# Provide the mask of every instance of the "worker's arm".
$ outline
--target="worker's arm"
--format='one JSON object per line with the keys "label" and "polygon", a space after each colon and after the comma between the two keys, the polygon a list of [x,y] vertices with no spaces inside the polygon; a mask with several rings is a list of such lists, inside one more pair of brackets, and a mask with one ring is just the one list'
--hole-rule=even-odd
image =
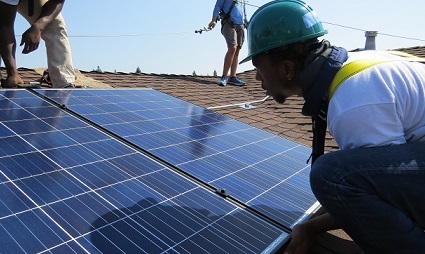
{"label": "worker's arm", "polygon": [[26,54],[31,52],[37,49],[39,45],[41,37],[41,34],[45,27],[49,24],[58,16],[62,9],[65,0],[48,0],[43,6],[40,14],[37,20],[32,24],[30,28],[23,33],[20,45],[24,45],[22,53]]}
{"label": "worker's arm", "polygon": [[293,229],[291,236],[291,240],[284,253],[288,254],[299,253],[306,253],[310,245],[314,239],[317,235],[323,232],[340,228],[336,221],[331,217],[329,213],[325,213],[305,222],[296,225]]}

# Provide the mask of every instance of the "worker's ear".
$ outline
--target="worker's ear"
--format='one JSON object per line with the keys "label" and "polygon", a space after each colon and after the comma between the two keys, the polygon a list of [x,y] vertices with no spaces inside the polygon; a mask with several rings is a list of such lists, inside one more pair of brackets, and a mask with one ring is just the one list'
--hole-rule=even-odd
{"label": "worker's ear", "polygon": [[284,78],[288,80],[290,80],[294,79],[295,73],[295,64],[293,61],[289,60],[285,60],[281,62],[280,67],[280,75]]}

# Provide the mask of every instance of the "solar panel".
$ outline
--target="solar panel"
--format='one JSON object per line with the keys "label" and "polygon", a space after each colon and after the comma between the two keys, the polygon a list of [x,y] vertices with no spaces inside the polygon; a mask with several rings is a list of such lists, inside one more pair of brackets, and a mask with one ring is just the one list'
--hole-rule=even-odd
{"label": "solar panel", "polygon": [[[305,162],[311,152],[309,148],[212,111],[152,89],[106,89],[102,90],[73,90],[69,97],[64,98],[53,94],[49,96],[58,104],[66,104],[67,108],[107,130],[145,150],[159,158],[219,190],[224,190],[225,194],[254,209],[290,229],[299,222],[307,219],[320,207],[310,189],[308,177],[310,167]],[[43,91],[46,96],[49,91]]]}
{"label": "solar panel", "polygon": [[[38,90],[41,95],[25,90],[0,90],[0,142],[2,146],[0,157],[0,253],[165,253],[266,253],[276,251],[289,237],[288,231],[279,225],[255,212],[255,206],[274,208],[267,203],[252,204],[252,210],[239,203],[216,194],[211,186],[167,163],[170,159],[156,158],[133,144],[120,137],[101,127],[121,123],[124,130],[131,132],[142,127],[130,124],[132,118],[136,123],[142,118],[148,120],[144,126],[153,136],[157,130],[167,131],[171,129],[154,121],[151,117],[159,114],[173,118],[163,107],[157,112],[153,104],[140,101],[149,112],[139,118],[139,101],[144,93],[147,97],[154,97],[158,94],[151,90],[135,90],[136,97],[131,91],[117,90],[117,94],[127,98],[121,103],[110,103],[115,91],[91,90],[70,90]],[[181,104],[183,109],[187,103],[174,99],[161,105]],[[153,152],[165,146],[153,147],[147,149]],[[172,143],[179,139],[165,139]],[[49,98],[60,103],[55,105]],[[86,121],[81,115],[93,121]]]}

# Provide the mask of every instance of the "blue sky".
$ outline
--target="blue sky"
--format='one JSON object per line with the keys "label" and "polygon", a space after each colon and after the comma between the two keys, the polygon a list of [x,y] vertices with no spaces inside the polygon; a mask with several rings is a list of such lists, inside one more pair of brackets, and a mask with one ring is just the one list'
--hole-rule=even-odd
{"label": "blue sky", "polygon": [[[190,74],[194,71],[199,75],[212,75],[215,69],[221,75],[226,46],[218,25],[213,31],[196,34],[194,31],[207,25],[210,21],[215,0],[158,0],[154,1],[138,0],[117,1],[105,0],[66,0],[63,12],[67,24],[72,48],[74,68],[88,72],[99,67],[102,71],[134,72],[138,66],[145,73],[176,74]],[[392,49],[404,47],[425,46],[425,36],[423,32],[425,1],[417,0],[403,2],[390,0],[359,0],[355,1],[327,0],[311,0],[306,2],[315,10],[328,32],[323,38],[329,40],[333,44],[351,49],[364,47],[366,30],[378,31],[376,42],[378,49]],[[18,67],[34,68],[47,66],[44,44],[35,52],[25,56],[20,53],[22,48],[18,46],[17,53],[17,63]],[[22,33],[28,28],[27,22],[18,15],[15,26],[18,44]],[[247,6],[248,18],[252,15],[257,8],[269,1],[249,0]],[[254,69],[250,62],[240,65],[238,72]],[[240,60],[248,53],[246,43],[241,51]]]}

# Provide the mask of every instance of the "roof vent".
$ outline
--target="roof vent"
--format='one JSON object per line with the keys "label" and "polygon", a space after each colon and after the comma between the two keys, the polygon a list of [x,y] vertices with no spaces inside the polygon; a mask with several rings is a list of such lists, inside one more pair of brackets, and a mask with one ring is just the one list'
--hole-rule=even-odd
{"label": "roof vent", "polygon": [[376,50],[375,36],[376,37],[378,33],[377,31],[366,31],[365,33],[366,41],[364,50]]}

